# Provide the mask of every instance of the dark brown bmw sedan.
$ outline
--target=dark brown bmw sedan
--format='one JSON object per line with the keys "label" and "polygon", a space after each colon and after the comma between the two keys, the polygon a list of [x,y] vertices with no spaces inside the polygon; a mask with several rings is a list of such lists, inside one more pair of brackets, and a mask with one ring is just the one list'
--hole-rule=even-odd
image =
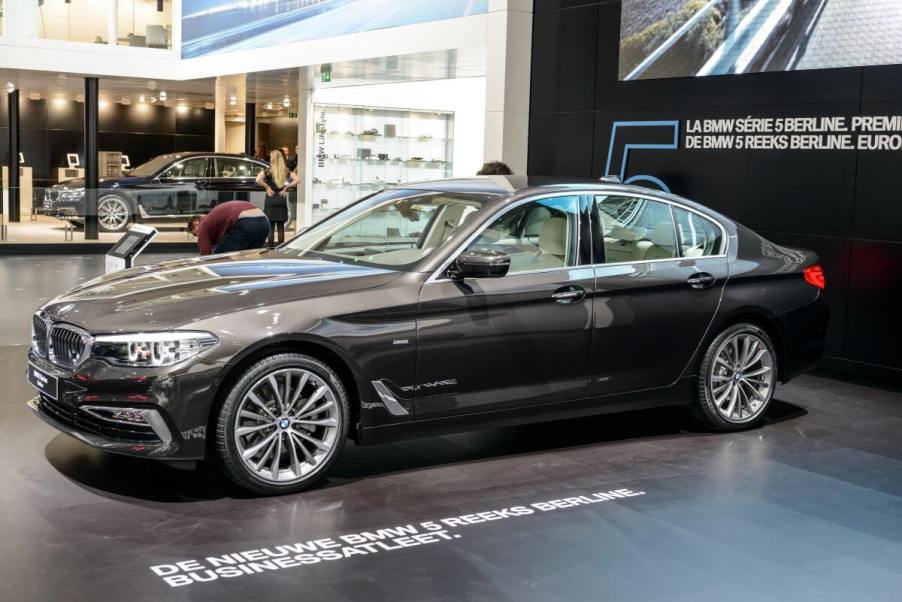
{"label": "dark brown bmw sedan", "polygon": [[683,403],[712,430],[752,428],[767,410],[777,385],[812,367],[822,355],[829,312],[821,296],[825,277],[814,253],[777,246],[720,214],[685,199],[655,191],[605,182],[531,185],[524,179],[498,177],[401,185],[362,200],[318,224],[276,250],[235,253],[132,269],[96,279],[45,304],[35,315],[27,377],[40,393],[29,405],[46,423],[107,451],[177,462],[216,459],[234,481],[254,492],[269,494],[301,490],[326,473],[349,437],[364,445],[403,437]]}

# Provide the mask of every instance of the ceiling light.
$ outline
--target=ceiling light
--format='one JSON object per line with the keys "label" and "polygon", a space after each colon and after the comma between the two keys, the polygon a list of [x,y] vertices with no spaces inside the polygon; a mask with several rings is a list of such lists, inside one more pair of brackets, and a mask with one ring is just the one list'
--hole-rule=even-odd
{"label": "ceiling light", "polygon": [[10,81],[8,81],[6,85],[6,89],[9,94],[10,92],[10,94],[14,92],[16,88],[14,83]]}
{"label": "ceiling light", "polygon": [[290,98],[287,94],[284,98],[282,103],[285,108],[289,108],[290,106]]}
{"label": "ceiling light", "polygon": [[214,110],[215,108],[215,104],[211,102],[208,102],[204,104],[204,108],[208,110]]}
{"label": "ceiling light", "polygon": [[139,97],[139,101],[140,103],[144,103],[146,102],[146,98],[144,95],[140,95]]}
{"label": "ceiling light", "polygon": [[110,104],[108,100],[100,100],[99,99],[98,104],[101,108],[105,108],[109,106],[109,104]]}
{"label": "ceiling light", "polygon": [[187,105],[183,104],[179,104],[176,108],[176,112],[183,114],[188,112],[189,108]]}
{"label": "ceiling light", "polygon": [[156,81],[154,80],[149,80],[147,83],[147,88],[150,90],[155,90],[157,86]]}
{"label": "ceiling light", "polygon": [[234,95],[233,95],[229,97],[229,104],[233,106],[237,104],[237,97]]}
{"label": "ceiling light", "polygon": [[130,105],[132,101],[131,97],[127,96],[123,96],[121,99],[121,104],[126,106]]}
{"label": "ceiling light", "polygon": [[161,90],[159,93],[159,99],[162,101],[166,101],[167,97],[167,94],[165,90]]}
{"label": "ceiling light", "polygon": [[29,94],[29,98],[36,101],[41,100],[41,96],[40,92],[30,92]]}
{"label": "ceiling light", "polygon": [[67,78],[65,74],[58,74],[56,78],[57,83],[61,86],[65,85]]}
{"label": "ceiling light", "polygon": [[268,110],[272,110],[273,108],[273,103],[271,102],[267,102],[265,106],[265,109]]}

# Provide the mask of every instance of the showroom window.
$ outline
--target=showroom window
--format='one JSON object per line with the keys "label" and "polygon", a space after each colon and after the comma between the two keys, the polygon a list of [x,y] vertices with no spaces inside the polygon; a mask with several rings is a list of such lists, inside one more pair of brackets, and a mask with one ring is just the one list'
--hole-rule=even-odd
{"label": "showroom window", "polygon": [[596,197],[596,208],[604,236],[605,263],[620,263],[675,258],[677,254],[676,236],[670,206],[666,203],[637,197],[621,196]]}
{"label": "showroom window", "polygon": [[467,250],[498,251],[509,256],[511,260],[509,273],[566,267],[577,265],[579,234],[579,199],[576,195],[543,199],[529,203],[510,211],[493,222],[470,246]]}
{"label": "showroom window", "polygon": [[117,45],[166,49],[171,48],[172,32],[172,0],[117,0]]}
{"label": "showroom window", "polygon": [[[113,43],[118,45],[164,49],[172,48],[172,0],[38,0],[38,37],[45,39],[105,44]],[[116,21],[116,32],[112,41],[109,26],[110,17]]]}
{"label": "showroom window", "polygon": [[109,4],[107,0],[40,0],[38,4],[38,37],[46,39],[74,41],[104,44],[108,43],[107,17]]}
{"label": "showroom window", "polygon": [[674,206],[673,210],[676,220],[682,253],[683,257],[694,257],[716,255],[721,253],[723,233],[721,229],[711,221],[697,214],[682,208]]}

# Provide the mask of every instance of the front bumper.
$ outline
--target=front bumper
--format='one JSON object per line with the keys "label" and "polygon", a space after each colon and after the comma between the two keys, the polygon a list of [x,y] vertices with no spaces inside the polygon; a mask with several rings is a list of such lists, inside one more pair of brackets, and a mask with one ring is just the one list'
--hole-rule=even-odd
{"label": "front bumper", "polygon": [[185,366],[170,369],[140,370],[114,367],[96,359],[89,359],[73,371],[61,368],[29,350],[28,362],[59,381],[55,399],[43,392],[27,403],[30,409],[45,422],[63,432],[99,449],[132,456],[173,460],[199,460],[204,458],[207,425],[223,365],[215,362],[196,361]]}
{"label": "front bumper", "polygon": [[88,413],[74,408],[68,411],[49,398],[40,395],[27,402],[28,407],[41,419],[58,430],[94,447],[107,451],[138,456],[153,456],[169,457],[176,448],[172,434],[159,412],[155,410],[146,410],[155,413],[154,425],[150,427],[158,441],[150,439],[143,441],[139,438],[145,434],[133,430],[136,436],[134,441],[126,440],[121,436],[126,429],[120,429],[119,433],[114,432],[115,426],[105,429],[98,422],[79,415]]}

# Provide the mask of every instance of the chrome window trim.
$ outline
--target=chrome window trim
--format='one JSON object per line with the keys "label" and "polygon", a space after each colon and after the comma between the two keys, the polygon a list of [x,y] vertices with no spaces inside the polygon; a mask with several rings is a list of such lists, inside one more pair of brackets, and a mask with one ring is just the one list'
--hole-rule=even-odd
{"label": "chrome window trim", "polygon": [[[668,205],[671,218],[678,247],[681,239],[678,234],[675,216],[673,210],[674,206],[695,214],[715,224],[720,230],[722,235],[721,248],[721,252],[714,255],[705,255],[697,257],[683,257],[681,248],[679,257],[650,260],[643,260],[594,264],[592,265],[619,265],[677,260],[694,260],[706,258],[726,258],[728,254],[728,247],[729,237],[725,227],[720,221],[709,215],[703,212],[678,202],[647,195],[632,193],[625,193],[620,196],[638,198],[640,199],[659,202]],[[593,197],[599,195],[598,191],[591,193]]]}
{"label": "chrome window trim", "polygon": [[[719,220],[698,210],[681,203],[648,195],[638,194],[631,192],[622,192],[620,196],[627,196],[664,203],[669,206],[673,224],[676,230],[676,222],[674,218],[672,208],[677,207],[696,214],[705,219],[712,222],[720,228],[722,234],[721,253],[714,255],[706,255],[692,258],[682,257],[607,263],[596,263],[574,266],[568,266],[512,273],[511,276],[549,271],[556,271],[590,267],[628,265],[690,260],[726,258],[728,254],[729,237],[726,228]],[[560,191],[527,197],[519,200],[490,217],[482,226],[455,249],[449,256],[429,277],[424,284],[451,282],[451,279],[439,277],[457,257],[463,251],[496,220],[525,203],[550,198],[568,196],[588,196],[594,204],[594,196],[605,195],[613,196],[616,191],[592,190]]]}

